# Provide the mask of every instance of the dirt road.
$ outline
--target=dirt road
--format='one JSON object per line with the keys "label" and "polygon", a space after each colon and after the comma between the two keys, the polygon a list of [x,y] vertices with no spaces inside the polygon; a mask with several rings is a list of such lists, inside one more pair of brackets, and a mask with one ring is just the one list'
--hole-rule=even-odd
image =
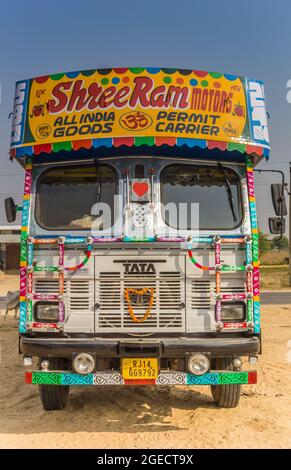
{"label": "dirt road", "polygon": [[[291,344],[289,344],[289,363],[287,359],[288,349],[287,341],[291,339],[291,307],[268,306],[263,308],[263,320],[264,350],[258,366],[259,382],[257,386],[244,386],[239,408],[233,409],[217,409],[213,402],[208,387],[163,387],[159,388],[149,387],[82,387],[73,389],[68,407],[65,411],[53,412],[43,411],[38,395],[38,387],[24,384],[22,362],[17,353],[17,332],[15,322],[11,314],[4,327],[0,327],[1,362],[0,369],[0,448],[8,447],[27,448],[154,448],[264,448],[268,447],[277,448],[291,448]],[[250,368],[246,362],[245,368]]]}

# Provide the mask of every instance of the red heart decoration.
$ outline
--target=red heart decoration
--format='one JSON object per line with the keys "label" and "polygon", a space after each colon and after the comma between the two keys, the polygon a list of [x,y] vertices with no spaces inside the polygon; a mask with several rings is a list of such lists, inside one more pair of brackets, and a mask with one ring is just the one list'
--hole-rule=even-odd
{"label": "red heart decoration", "polygon": [[134,182],[132,187],[134,192],[135,192],[137,196],[141,197],[148,191],[149,187],[148,188],[148,183],[142,182]]}

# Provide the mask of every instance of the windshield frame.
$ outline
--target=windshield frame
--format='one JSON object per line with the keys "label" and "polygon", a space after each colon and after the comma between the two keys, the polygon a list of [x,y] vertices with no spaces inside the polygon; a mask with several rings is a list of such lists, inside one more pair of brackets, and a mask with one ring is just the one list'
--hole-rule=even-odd
{"label": "windshield frame", "polygon": [[[34,221],[37,226],[42,230],[46,232],[51,232],[55,233],[59,232],[63,233],[67,232],[68,233],[74,232],[75,233],[86,233],[91,232],[91,228],[69,227],[59,227],[55,228],[47,227],[41,223],[37,216],[37,209],[38,207],[37,198],[39,194],[39,188],[41,181],[45,174],[52,170],[68,168],[86,167],[90,167],[94,166],[94,162],[90,161],[86,162],[77,161],[79,162],[65,162],[47,167],[42,171],[38,175],[35,183],[35,187],[34,202],[32,210],[34,217]],[[99,161],[95,163],[95,165],[104,167],[105,166],[110,167],[114,174],[115,180],[115,195],[119,194],[120,190],[120,176],[117,168],[113,165],[109,163],[103,161]],[[105,232],[112,230],[115,224],[116,220],[114,220],[112,226],[106,228],[98,231],[101,235]],[[118,213],[116,216],[118,217]]]}
{"label": "windshield frame", "polygon": [[[224,168],[234,173],[237,179],[238,195],[239,220],[231,227],[206,227],[199,226],[199,232],[220,232],[227,231],[232,232],[236,230],[243,225],[246,216],[245,212],[245,208],[243,196],[242,179],[240,174],[236,170],[225,163],[221,162]],[[162,205],[164,204],[163,183],[161,178],[164,171],[171,166],[183,165],[188,166],[210,168],[217,168],[217,162],[213,161],[206,162],[196,161],[184,161],[178,162],[171,162],[164,165],[160,168],[159,175],[159,197],[161,206],[160,213],[161,218],[166,227],[172,230],[179,232],[191,232],[191,229],[185,228],[174,227],[167,223],[164,217],[162,209]],[[229,210],[231,210],[230,206],[228,204]],[[226,193],[227,191],[226,187],[225,189]]]}

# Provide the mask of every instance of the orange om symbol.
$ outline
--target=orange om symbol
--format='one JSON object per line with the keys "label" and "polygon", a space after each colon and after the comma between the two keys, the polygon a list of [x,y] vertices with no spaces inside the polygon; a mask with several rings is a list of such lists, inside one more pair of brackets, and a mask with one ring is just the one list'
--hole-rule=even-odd
{"label": "orange om symbol", "polygon": [[149,122],[149,120],[145,114],[139,111],[131,113],[130,113],[124,116],[121,120],[125,127],[131,130],[143,129],[144,128],[148,126]]}

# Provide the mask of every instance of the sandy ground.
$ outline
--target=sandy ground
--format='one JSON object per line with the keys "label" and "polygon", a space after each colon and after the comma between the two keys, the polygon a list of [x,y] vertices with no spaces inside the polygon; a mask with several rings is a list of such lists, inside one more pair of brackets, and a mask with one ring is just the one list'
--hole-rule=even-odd
{"label": "sandy ground", "polygon": [[[11,313],[2,327],[3,315],[0,319],[0,341],[1,353],[0,376],[0,448],[196,448],[291,448],[291,341],[291,314],[291,306],[269,306],[263,308],[263,353],[257,366],[259,376],[258,384],[253,386],[244,386],[240,403],[237,409],[218,409],[213,403],[208,387],[87,387],[73,388],[67,408],[63,411],[45,412],[39,400],[37,386],[24,385],[22,361],[17,352],[17,343],[18,339],[16,323]],[[12,278],[1,282],[0,296],[6,293],[5,289],[13,287]],[[246,361],[244,369],[251,368]]]}

